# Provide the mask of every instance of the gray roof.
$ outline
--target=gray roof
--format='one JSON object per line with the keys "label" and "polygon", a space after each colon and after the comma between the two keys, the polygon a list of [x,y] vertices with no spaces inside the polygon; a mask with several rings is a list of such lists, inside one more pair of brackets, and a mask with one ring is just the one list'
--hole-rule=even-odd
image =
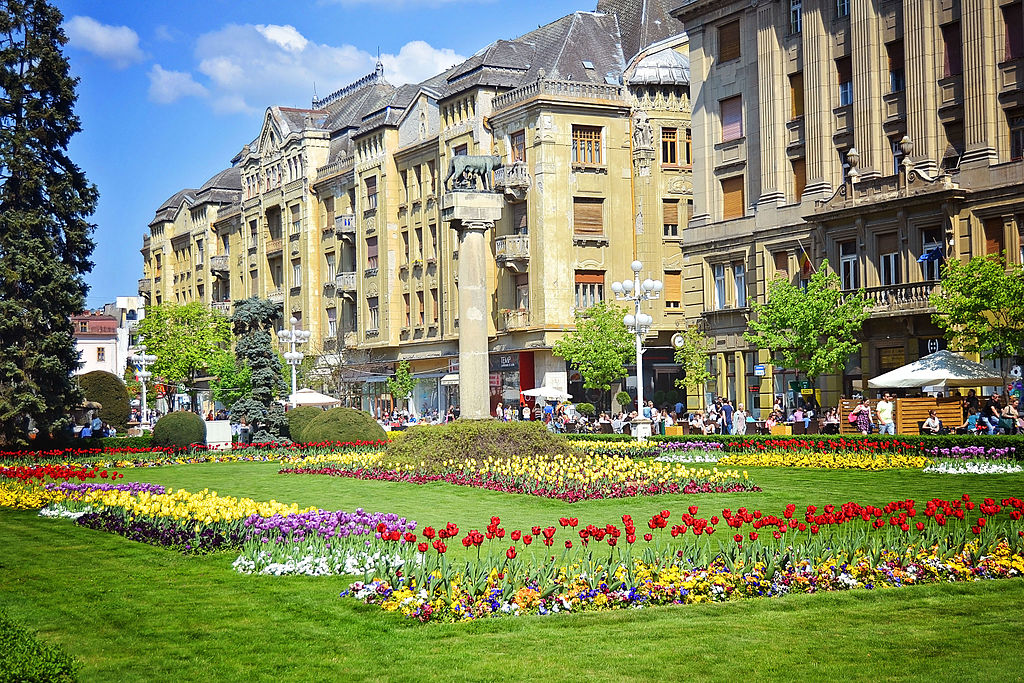
{"label": "gray roof", "polygon": [[617,15],[621,34],[621,49],[627,60],[631,59],[647,46],[683,32],[683,25],[670,15],[670,11],[682,4],[682,0],[598,0],[597,11]]}
{"label": "gray roof", "polygon": [[633,85],[690,85],[690,74],[689,61],[688,57],[671,48],[665,48],[643,57],[629,68],[626,75],[628,82]]}
{"label": "gray roof", "polygon": [[151,226],[156,223],[167,221],[173,221],[176,214],[183,202],[190,206],[194,204],[196,199],[196,190],[192,189],[184,189],[177,192],[166,200],[157,210],[154,219],[148,224]]}
{"label": "gray roof", "polygon": [[240,170],[238,167],[232,166],[217,173],[202,185],[197,194],[213,189],[236,190],[241,190]]}

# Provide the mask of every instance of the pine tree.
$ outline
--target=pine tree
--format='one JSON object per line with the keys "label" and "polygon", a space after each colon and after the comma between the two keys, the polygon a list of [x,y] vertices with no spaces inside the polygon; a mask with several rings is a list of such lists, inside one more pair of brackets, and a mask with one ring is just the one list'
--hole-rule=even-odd
{"label": "pine tree", "polygon": [[287,421],[283,410],[275,398],[287,392],[278,355],[273,347],[271,334],[275,321],[282,315],[279,307],[268,300],[251,297],[236,303],[231,319],[234,333],[238,338],[236,345],[236,356],[250,371],[248,395],[237,401],[231,408],[232,422],[239,422],[243,416],[252,429],[251,443],[279,442],[283,440],[282,435],[287,426]]}
{"label": "pine tree", "polygon": [[74,113],[77,79],[69,76],[69,65],[62,51],[67,39],[61,28],[62,13],[43,0],[6,0],[0,7],[0,443],[23,442],[29,417],[42,433],[64,431],[70,424],[69,413],[83,398],[71,375],[78,363],[70,316],[83,310],[87,286],[82,275],[92,270],[93,226],[85,219],[94,212],[98,192],[67,154],[68,144],[81,125]]}

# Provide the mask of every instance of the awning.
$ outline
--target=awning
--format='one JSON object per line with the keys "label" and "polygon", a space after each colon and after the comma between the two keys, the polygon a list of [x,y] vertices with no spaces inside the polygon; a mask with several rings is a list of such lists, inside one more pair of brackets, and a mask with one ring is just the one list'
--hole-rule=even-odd
{"label": "awning", "polygon": [[999,386],[1002,382],[1001,376],[993,369],[947,350],[942,350],[870,380],[868,384],[869,388],[883,388],[958,387]]}
{"label": "awning", "polygon": [[441,377],[440,383],[447,386],[458,385],[460,381],[458,373],[449,373]]}

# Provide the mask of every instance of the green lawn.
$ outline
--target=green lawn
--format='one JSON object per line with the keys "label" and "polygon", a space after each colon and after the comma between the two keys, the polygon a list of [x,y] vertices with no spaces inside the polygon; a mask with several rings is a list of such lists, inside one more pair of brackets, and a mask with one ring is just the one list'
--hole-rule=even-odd
{"label": "green lawn", "polygon": [[[24,512],[0,510],[0,607],[83,661],[85,680],[415,680],[432,678],[486,680],[549,679],[572,680],[733,680],[741,678],[886,680],[929,679],[1022,680],[1017,651],[1024,634],[1024,580],[789,597],[722,604],[566,616],[499,619],[461,625],[423,625],[336,597],[348,582],[339,578],[241,576],[229,568],[234,555],[186,556]],[[559,516],[575,515],[583,524],[612,522],[630,512],[641,526],[654,511],[669,507],[675,515],[691,504],[701,505],[703,515],[741,506],[777,511],[789,501],[801,506],[849,501],[879,504],[898,498],[928,499],[970,493],[974,498],[1024,495],[1024,476],[960,477],[905,472],[827,472],[808,470],[750,470],[764,493],[626,499],[575,504],[440,485],[418,486],[310,476],[278,476],[276,464],[197,465],[123,471],[129,479],[334,509],[363,508],[395,512],[435,526],[452,520],[463,530],[484,527],[493,513],[501,516],[506,529],[555,522]]]}

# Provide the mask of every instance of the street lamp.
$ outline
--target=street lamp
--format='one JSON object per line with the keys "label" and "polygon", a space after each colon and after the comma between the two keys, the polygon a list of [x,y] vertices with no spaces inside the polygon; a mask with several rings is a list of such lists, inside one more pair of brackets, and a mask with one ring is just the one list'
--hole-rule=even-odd
{"label": "street lamp", "polygon": [[148,413],[146,381],[152,377],[152,373],[147,370],[147,366],[153,364],[157,359],[157,355],[146,354],[147,347],[144,343],[137,346],[137,353],[130,359],[139,366],[138,376],[141,382],[142,404],[142,413],[141,420],[142,426],[149,425]]}
{"label": "street lamp", "polygon": [[290,317],[291,330],[282,330],[278,332],[278,339],[280,343],[289,345],[289,350],[283,354],[286,361],[291,367],[291,405],[295,408],[295,395],[297,391],[296,380],[297,367],[304,360],[304,353],[295,349],[297,346],[306,343],[311,337],[311,331],[296,329],[299,321],[296,317]]}
{"label": "street lamp", "polygon": [[634,274],[632,280],[617,281],[612,283],[611,288],[619,301],[633,301],[635,311],[624,316],[623,321],[629,332],[635,335],[636,353],[637,395],[638,416],[633,422],[633,433],[639,440],[651,436],[651,421],[643,416],[643,390],[642,367],[643,339],[650,330],[653,323],[653,317],[641,312],[641,303],[659,297],[664,285],[660,280],[645,279],[640,281],[640,272],[643,268],[643,264],[637,260],[630,264]]}

